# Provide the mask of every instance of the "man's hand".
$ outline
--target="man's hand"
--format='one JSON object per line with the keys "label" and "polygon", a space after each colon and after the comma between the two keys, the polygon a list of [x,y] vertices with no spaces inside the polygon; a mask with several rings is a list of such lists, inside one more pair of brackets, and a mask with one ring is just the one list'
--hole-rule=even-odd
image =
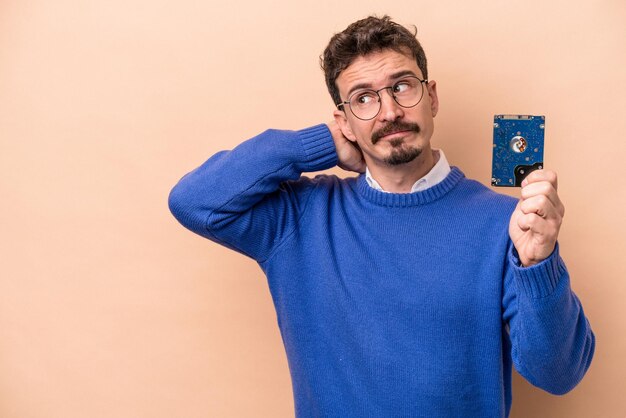
{"label": "man's hand", "polygon": [[521,198],[511,217],[509,228],[509,234],[519,255],[522,265],[526,267],[539,263],[550,255],[555,247],[564,212],[564,207],[557,194],[557,174],[547,170],[536,170],[529,174],[522,183]]}
{"label": "man's hand", "polygon": [[345,170],[361,173],[365,172],[366,165],[361,150],[357,145],[346,138],[335,121],[332,121],[327,124],[334,140],[338,158],[338,166]]}

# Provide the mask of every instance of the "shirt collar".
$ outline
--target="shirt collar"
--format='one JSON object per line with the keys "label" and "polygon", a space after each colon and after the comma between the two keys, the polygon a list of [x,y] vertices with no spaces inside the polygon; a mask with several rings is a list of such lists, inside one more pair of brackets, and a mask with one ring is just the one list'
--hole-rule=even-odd
{"label": "shirt collar", "polygon": [[[450,166],[442,149],[432,149],[433,155],[438,160],[434,166],[426,175],[415,182],[411,189],[411,193],[422,191],[434,186],[444,180],[450,172],[451,170]],[[369,186],[379,191],[387,193],[382,188],[376,180],[374,180],[368,168],[366,166],[366,180]]]}

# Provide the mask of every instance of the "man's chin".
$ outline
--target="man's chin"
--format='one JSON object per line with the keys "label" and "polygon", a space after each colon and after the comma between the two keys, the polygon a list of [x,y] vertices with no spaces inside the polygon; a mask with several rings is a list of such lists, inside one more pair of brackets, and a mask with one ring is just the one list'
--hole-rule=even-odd
{"label": "man's chin", "polygon": [[415,160],[420,155],[422,151],[420,148],[412,147],[400,147],[392,150],[390,155],[384,160],[386,164],[394,166],[406,164]]}

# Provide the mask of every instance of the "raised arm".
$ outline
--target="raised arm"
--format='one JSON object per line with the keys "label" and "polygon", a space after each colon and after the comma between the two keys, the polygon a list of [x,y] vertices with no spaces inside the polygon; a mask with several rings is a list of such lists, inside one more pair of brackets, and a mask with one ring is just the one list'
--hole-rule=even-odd
{"label": "raised arm", "polygon": [[580,302],[570,287],[570,277],[558,250],[557,239],[564,212],[564,207],[557,193],[557,177],[555,172],[539,170],[530,174],[522,184],[521,198],[511,218],[509,232],[512,242],[509,252],[505,281],[505,290],[503,299],[504,319],[509,325],[512,348],[512,359],[517,369],[529,382],[553,394],[564,394],[573,388],[583,377],[590,365],[595,347],[595,338]]}
{"label": "raised arm", "polygon": [[169,197],[169,206],[172,213],[185,227],[198,234],[261,261],[268,257],[277,244],[292,231],[314,185],[313,181],[305,178],[298,180],[303,172],[310,172],[329,168],[337,164],[337,155],[334,142],[327,125],[322,124],[298,131],[269,130],[244,142],[232,150],[217,153],[196,169],[184,176],[172,190]]}

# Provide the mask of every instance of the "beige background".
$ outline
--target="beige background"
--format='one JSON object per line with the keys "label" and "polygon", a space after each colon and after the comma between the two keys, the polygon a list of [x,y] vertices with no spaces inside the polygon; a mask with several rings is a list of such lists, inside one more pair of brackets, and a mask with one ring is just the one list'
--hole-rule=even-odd
{"label": "beige background", "polygon": [[254,262],[185,231],[169,214],[166,196],[177,179],[220,149],[228,148],[269,127],[295,129],[330,120],[332,107],[317,60],[331,35],[370,13],[387,13],[403,24],[415,23],[428,56],[431,79],[437,79],[441,104],[433,142],[470,176],[488,184],[490,175],[492,116],[497,113],[546,114],[547,121],[546,165],[560,174],[560,194],[568,209],[560,240],[576,291],[597,335],[597,355],[583,383],[564,397],[550,396],[515,376],[513,417],[626,417],[626,291],[624,259],[625,149],[626,4],[623,0],[571,1],[396,1],[383,7],[381,1],[357,0],[301,2],[278,0],[265,2],[172,0],[46,1],[0,0],[0,416],[6,418],[62,417],[288,417],[293,415],[289,374],[265,278]]}

